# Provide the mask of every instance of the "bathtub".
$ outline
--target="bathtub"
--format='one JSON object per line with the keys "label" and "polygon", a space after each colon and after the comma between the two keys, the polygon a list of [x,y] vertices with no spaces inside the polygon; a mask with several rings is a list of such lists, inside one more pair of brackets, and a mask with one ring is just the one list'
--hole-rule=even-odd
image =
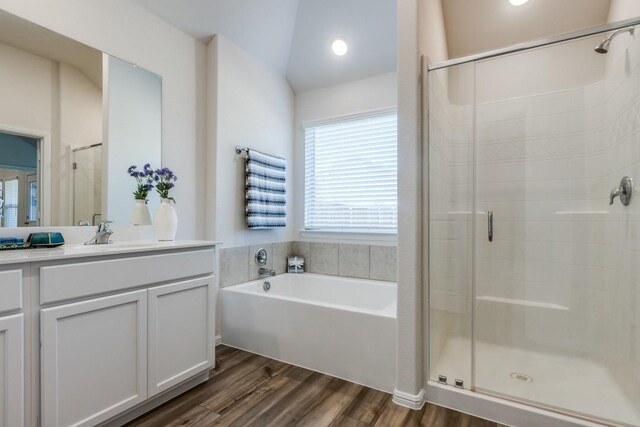
{"label": "bathtub", "polygon": [[[396,315],[396,283],[337,277],[305,273],[301,274],[286,274],[222,288],[220,292],[221,304],[221,335],[224,344],[391,393],[395,385]],[[270,291],[263,290],[265,280],[270,283]]]}

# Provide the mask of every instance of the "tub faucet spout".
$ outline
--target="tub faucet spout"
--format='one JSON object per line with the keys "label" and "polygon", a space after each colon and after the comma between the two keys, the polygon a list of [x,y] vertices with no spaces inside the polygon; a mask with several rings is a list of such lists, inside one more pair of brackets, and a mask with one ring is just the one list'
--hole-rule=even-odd
{"label": "tub faucet spout", "polygon": [[259,275],[262,277],[271,277],[276,275],[275,271],[273,269],[263,268],[265,267],[260,267],[258,271]]}

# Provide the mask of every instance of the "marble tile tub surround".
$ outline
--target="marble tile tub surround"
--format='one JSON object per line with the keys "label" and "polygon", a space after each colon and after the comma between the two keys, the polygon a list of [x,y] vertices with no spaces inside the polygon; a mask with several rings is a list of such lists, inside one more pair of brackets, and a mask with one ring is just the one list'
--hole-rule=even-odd
{"label": "marble tile tub surround", "polygon": [[273,268],[278,275],[286,272],[287,257],[296,255],[305,257],[305,272],[356,278],[389,281],[396,281],[397,271],[397,246],[384,246],[360,244],[349,244],[306,242],[296,241],[226,248],[222,248],[220,252],[220,283],[222,287],[258,279],[258,268],[254,260],[254,254],[260,248],[266,248],[268,255],[267,268]]}

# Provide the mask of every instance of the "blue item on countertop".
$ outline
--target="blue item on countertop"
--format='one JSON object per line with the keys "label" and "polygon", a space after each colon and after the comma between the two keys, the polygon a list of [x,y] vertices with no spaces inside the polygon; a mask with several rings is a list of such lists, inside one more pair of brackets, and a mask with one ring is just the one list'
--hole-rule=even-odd
{"label": "blue item on countertop", "polygon": [[32,248],[36,248],[40,247],[45,248],[50,248],[60,246],[65,243],[64,239],[61,233],[57,232],[35,232],[37,233],[32,233],[27,237],[27,242]]}
{"label": "blue item on countertop", "polygon": [[0,238],[0,245],[7,245],[24,244],[24,240],[23,238],[11,237],[3,237],[5,238]]}

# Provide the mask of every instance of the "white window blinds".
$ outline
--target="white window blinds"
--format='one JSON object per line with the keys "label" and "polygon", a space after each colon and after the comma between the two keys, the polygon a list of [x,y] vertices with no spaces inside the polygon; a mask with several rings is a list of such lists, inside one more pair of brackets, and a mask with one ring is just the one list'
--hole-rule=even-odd
{"label": "white window blinds", "polygon": [[310,230],[395,232],[397,228],[397,114],[382,114],[309,127],[305,128],[305,229]]}

